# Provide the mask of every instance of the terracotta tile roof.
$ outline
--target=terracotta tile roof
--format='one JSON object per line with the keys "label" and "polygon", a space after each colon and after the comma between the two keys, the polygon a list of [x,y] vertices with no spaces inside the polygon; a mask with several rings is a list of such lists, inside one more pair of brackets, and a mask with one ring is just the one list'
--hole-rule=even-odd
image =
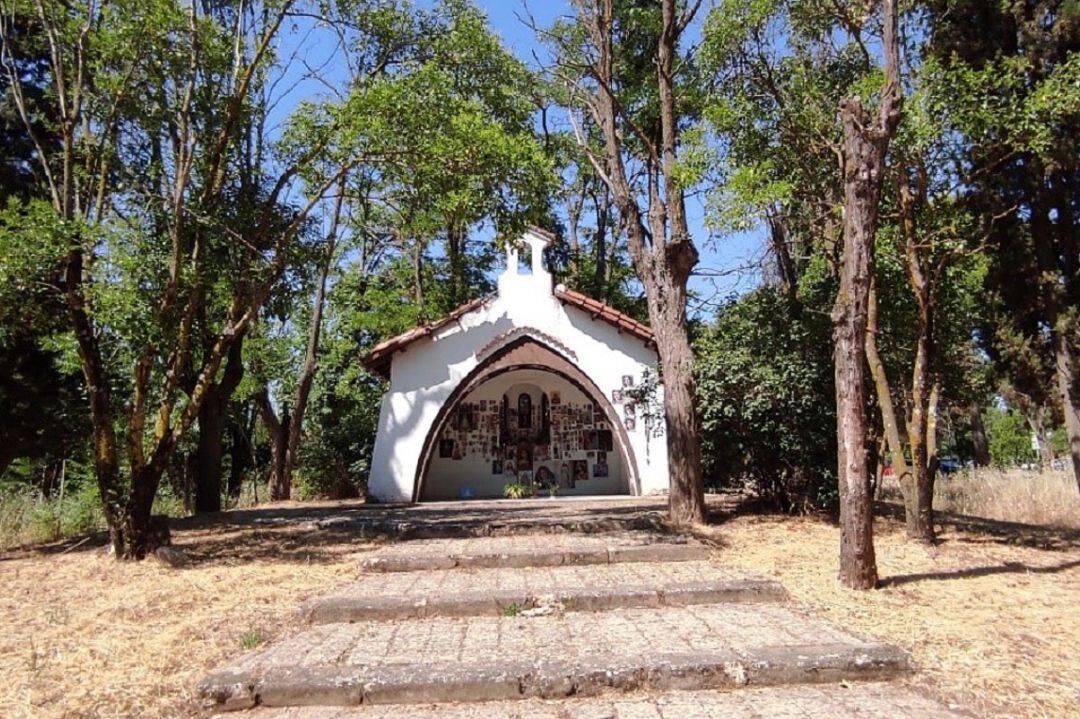
{"label": "terracotta tile roof", "polygon": [[606,304],[575,291],[560,286],[556,287],[554,293],[556,297],[566,304],[574,306],[589,314],[594,319],[600,319],[614,326],[621,332],[626,332],[647,343],[655,343],[655,336],[650,327],[642,323]]}
{"label": "terracotta tile roof", "polygon": [[389,379],[392,356],[397,351],[402,350],[415,341],[428,336],[472,311],[478,309],[494,296],[488,296],[477,298],[458,307],[440,319],[405,332],[380,343],[370,350],[360,361],[367,369]]}
{"label": "terracotta tile roof", "polygon": [[[389,379],[393,353],[407,348],[413,342],[428,336],[465,315],[483,306],[493,296],[487,296],[475,299],[453,310],[441,319],[413,329],[382,342],[370,350],[361,360],[365,368]],[[575,291],[567,289],[560,285],[554,289],[554,295],[562,302],[580,309],[592,318],[601,320],[649,344],[655,343],[655,336],[648,326],[606,304]]]}

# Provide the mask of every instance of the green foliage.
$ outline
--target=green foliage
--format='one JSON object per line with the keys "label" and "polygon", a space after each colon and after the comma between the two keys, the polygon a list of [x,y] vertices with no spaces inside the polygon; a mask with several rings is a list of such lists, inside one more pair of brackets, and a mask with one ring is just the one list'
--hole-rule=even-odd
{"label": "green foliage", "polygon": [[715,486],[738,486],[748,481],[767,500],[785,511],[802,511],[834,504],[836,497],[835,423],[828,322],[818,315],[792,316],[792,308],[773,290],[763,288],[727,304],[718,312],[715,322],[696,340],[698,397],[707,482]]}
{"label": "green foliage", "polygon": [[1009,468],[1037,460],[1036,454],[1032,447],[1032,430],[1022,415],[1011,409],[1003,410],[992,406],[986,413],[986,423],[990,456],[993,464],[1001,468]]}
{"label": "green foliage", "polygon": [[537,488],[535,484],[513,482],[505,485],[503,492],[504,497],[511,499],[520,499],[537,495]]}

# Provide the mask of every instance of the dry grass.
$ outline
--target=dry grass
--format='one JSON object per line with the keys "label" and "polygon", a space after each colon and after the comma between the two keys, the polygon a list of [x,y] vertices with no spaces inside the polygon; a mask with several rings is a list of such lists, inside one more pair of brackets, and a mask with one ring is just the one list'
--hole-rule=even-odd
{"label": "dry grass", "polygon": [[912,653],[921,669],[910,681],[919,688],[981,716],[1038,717],[1080,717],[1080,621],[1076,621],[1080,597],[1080,533],[1048,530],[998,523],[946,524],[938,546],[926,547],[905,541],[901,521],[881,518],[875,525],[877,560],[883,588],[869,593],[842,589],[836,582],[838,528],[822,519],[741,516],[714,529],[726,543],[725,561],[778,578],[804,608],[841,626],[897,644]]}
{"label": "dry grass", "polygon": [[0,558],[0,716],[16,719],[27,717],[185,717],[199,712],[192,689],[199,678],[214,666],[256,644],[278,638],[295,626],[294,616],[298,601],[358,576],[357,555],[369,546],[356,538],[326,530],[312,533],[293,528],[265,529],[221,524],[174,531],[174,542],[191,557],[191,566],[174,570],[152,559],[141,563],[117,563],[85,544],[65,554],[28,553]]}
{"label": "dry grass", "polygon": [[1063,471],[1044,473],[1020,470],[1004,471],[989,469],[966,471],[941,479],[935,485],[935,507],[945,511],[991,519],[1066,528],[1080,529],[1080,496],[1072,473]]}
{"label": "dry grass", "polygon": [[[357,577],[357,557],[372,546],[343,530],[306,531],[294,522],[271,528],[227,512],[209,525],[183,524],[174,531],[175,542],[193,559],[190,567],[172,570],[155,561],[119,565],[85,544],[62,555],[51,549],[0,558],[0,717],[175,717],[196,715],[193,686],[206,671],[261,641],[271,641],[295,629],[294,611],[298,602]],[[906,542],[896,519],[880,519],[876,527],[879,565],[886,587],[871,593],[846,592],[835,584],[837,529],[825,520],[752,515],[736,517],[711,529],[727,544],[721,561],[778,577],[806,609],[848,628],[898,644],[913,653],[922,669],[911,681],[918,687],[982,715],[1029,717],[1074,717],[1080,696],[1080,622],[1080,533],[1007,523],[970,521],[945,526],[941,545],[928,548]],[[347,503],[327,503],[326,509],[349,507]]]}

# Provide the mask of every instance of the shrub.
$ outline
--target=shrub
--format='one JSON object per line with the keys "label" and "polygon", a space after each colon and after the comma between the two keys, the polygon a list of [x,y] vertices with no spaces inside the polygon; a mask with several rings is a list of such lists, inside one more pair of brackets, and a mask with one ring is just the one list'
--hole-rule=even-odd
{"label": "shrub", "polygon": [[701,422],[705,477],[711,486],[733,486],[749,481],[762,497],[785,511],[802,511],[833,506],[836,501],[835,409],[828,319],[815,313],[794,311],[787,300],[770,288],[763,288],[722,306],[713,325],[696,340],[698,403]]}
{"label": "shrub", "polygon": [[1002,410],[992,407],[987,413],[987,423],[988,443],[992,464],[999,468],[1015,467],[1024,463],[1034,461],[1038,458],[1032,447],[1032,431],[1021,414],[1013,410]]}

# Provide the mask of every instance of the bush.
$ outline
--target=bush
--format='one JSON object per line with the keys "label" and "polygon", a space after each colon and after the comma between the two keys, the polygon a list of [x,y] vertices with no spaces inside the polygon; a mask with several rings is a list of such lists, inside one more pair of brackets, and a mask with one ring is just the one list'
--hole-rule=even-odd
{"label": "bush", "polygon": [[991,408],[987,413],[987,429],[989,450],[992,464],[999,468],[1009,468],[1037,460],[1037,455],[1032,446],[1032,433],[1028,424],[1021,414],[1015,411]]}
{"label": "bush", "polygon": [[803,511],[834,506],[837,498],[836,478],[835,413],[828,319],[809,312],[799,313],[772,289],[763,288],[727,304],[718,312],[715,322],[696,342],[698,401],[702,432],[704,467],[707,483],[713,486],[737,486],[748,480],[762,497],[784,511]]}

